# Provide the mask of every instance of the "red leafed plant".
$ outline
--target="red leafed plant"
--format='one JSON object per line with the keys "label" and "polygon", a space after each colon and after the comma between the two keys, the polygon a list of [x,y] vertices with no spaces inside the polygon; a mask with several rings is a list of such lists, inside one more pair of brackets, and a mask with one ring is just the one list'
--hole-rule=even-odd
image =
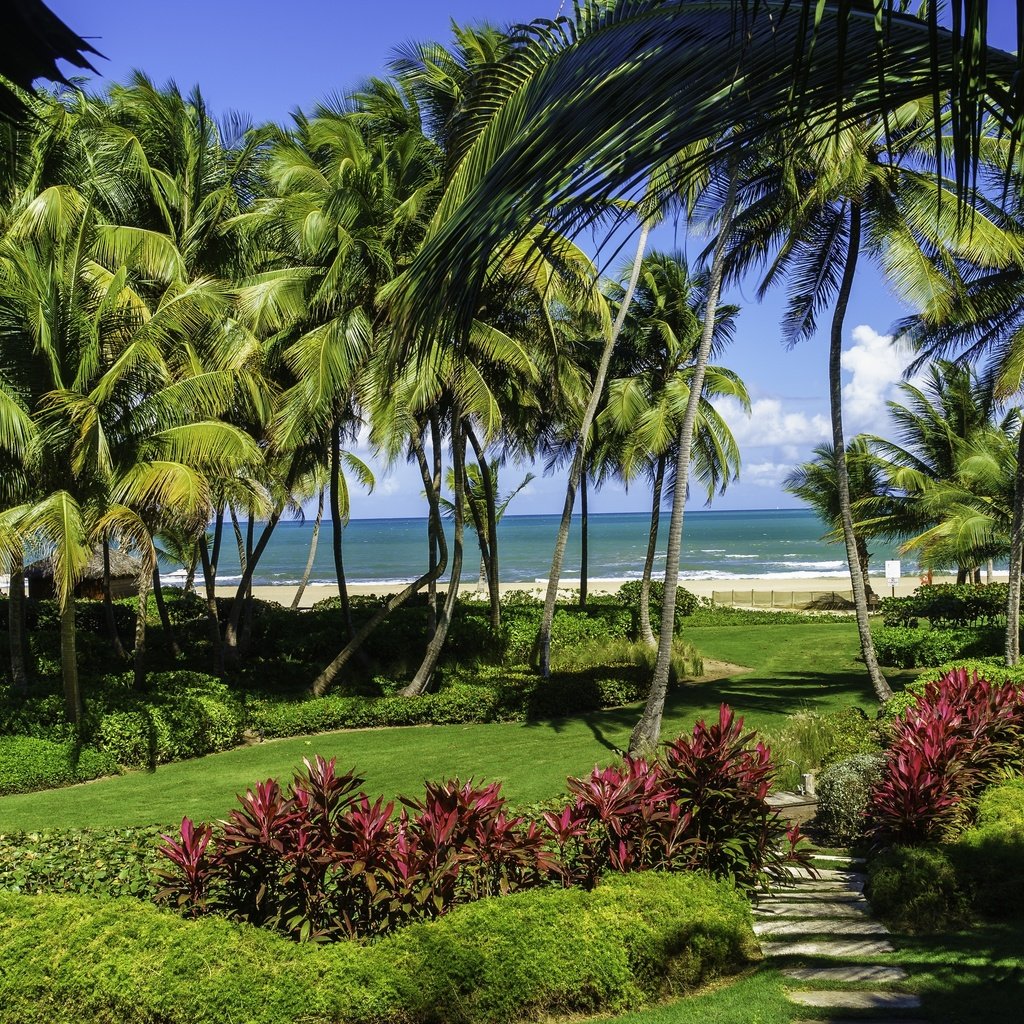
{"label": "red leafed plant", "polygon": [[166,836],[162,852],[169,862],[160,898],[192,916],[212,912],[267,927],[303,941],[379,936],[410,922],[434,918],[465,902],[547,884],[595,886],[605,871],[703,869],[749,888],[787,862],[805,862],[798,830],[789,833],[765,800],[773,776],[769,752],[723,704],[717,724],[698,723],[691,735],[669,744],[664,761],[629,760],[567,781],[572,800],[560,811],[543,814],[543,824],[510,814],[498,783],[480,785],[456,780],[427,784],[422,799],[401,798],[402,810],[396,816],[394,803],[368,799],[355,773],[337,773],[335,762],[316,757],[285,789],[271,779],[248,790],[218,830],[183,819],[179,837]]}
{"label": "red leafed plant", "polygon": [[928,685],[915,705],[895,722],[885,772],[871,794],[868,810],[869,832],[877,840],[907,842],[933,841],[949,836],[969,824],[977,794],[1005,768],[1024,766],[1024,694],[1014,686],[998,685],[961,668]]}

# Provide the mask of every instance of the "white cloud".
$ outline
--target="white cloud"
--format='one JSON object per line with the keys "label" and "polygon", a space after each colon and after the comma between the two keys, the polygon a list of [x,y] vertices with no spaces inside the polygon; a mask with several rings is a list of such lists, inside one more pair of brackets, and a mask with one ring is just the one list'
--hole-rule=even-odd
{"label": "white cloud", "polygon": [[880,421],[887,418],[886,402],[896,396],[895,386],[902,380],[902,374],[913,357],[911,353],[893,342],[892,336],[880,334],[868,325],[858,325],[852,332],[854,345],[842,353],[842,369],[852,376],[843,388],[844,419],[848,425],[847,436],[866,429],[880,432]]}
{"label": "white cloud", "polygon": [[743,465],[741,472],[741,479],[743,483],[755,486],[777,489],[781,488],[782,483],[785,478],[794,468],[793,463],[778,463],[770,461]]}
{"label": "white cloud", "polygon": [[725,419],[741,449],[782,446],[810,446],[828,437],[830,430],[827,418],[820,414],[809,415],[803,412],[786,410],[780,398],[764,398],[753,401],[750,416],[746,415],[737,401],[731,398],[723,398],[714,402],[716,408]]}

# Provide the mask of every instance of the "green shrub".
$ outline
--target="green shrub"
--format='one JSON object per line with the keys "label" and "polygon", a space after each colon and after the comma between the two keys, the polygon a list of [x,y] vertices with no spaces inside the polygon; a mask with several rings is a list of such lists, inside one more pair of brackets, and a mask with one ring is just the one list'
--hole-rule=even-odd
{"label": "green shrub", "polygon": [[834,762],[823,769],[817,779],[818,802],[816,823],[827,842],[839,845],[853,844],[862,837],[865,825],[864,815],[868,805],[871,789],[880,778],[885,760],[878,753],[862,753]]}
{"label": "green shrub", "polygon": [[730,886],[693,874],[646,873],[609,879],[592,892],[551,889],[480,901],[429,924],[411,926],[376,944],[297,945],[263,930],[212,919],[189,921],[141,903],[52,896],[30,898],[0,893],[0,963],[17,964],[17,970],[0,972],[0,996],[6,1024],[131,1020],[137,1024],[220,1024],[227,1020],[274,1024],[301,1020],[309,1024],[420,1024],[489,1024],[542,1016],[622,1011],[738,970],[756,954],[747,902]]}
{"label": "green shrub", "polygon": [[997,652],[1003,643],[1003,632],[996,627],[969,627],[954,629],[913,629],[905,627],[883,627],[873,631],[874,642],[879,661],[886,665],[902,668],[936,666],[954,659],[978,657]]}
{"label": "green shrub", "polygon": [[77,747],[71,742],[56,743],[46,740],[23,736],[0,737],[0,795],[25,792],[67,785],[109,775],[119,774],[117,761],[109,755],[86,747]]}
{"label": "green shrub", "polygon": [[934,846],[894,846],[870,861],[867,890],[874,912],[900,930],[912,932],[928,932],[948,930],[962,926],[969,920],[971,900],[947,848]]}
{"label": "green shrub", "polygon": [[717,605],[710,603],[699,603],[697,608],[688,619],[688,626],[733,626],[738,627],[761,626],[832,624],[839,623],[850,624],[849,615],[822,613],[809,614],[797,611],[763,610]]}
{"label": "green shrub", "polygon": [[29,895],[61,893],[110,897],[131,896],[147,899],[154,898],[158,887],[153,872],[159,861],[157,846],[163,830],[154,827],[110,830],[61,830],[0,835],[0,889]]}
{"label": "green shrub", "polygon": [[1024,779],[1015,779],[989,789],[982,796],[979,803],[976,827],[968,830],[954,845],[954,856],[965,884],[972,892],[975,909],[982,914],[993,918],[1024,917]]}

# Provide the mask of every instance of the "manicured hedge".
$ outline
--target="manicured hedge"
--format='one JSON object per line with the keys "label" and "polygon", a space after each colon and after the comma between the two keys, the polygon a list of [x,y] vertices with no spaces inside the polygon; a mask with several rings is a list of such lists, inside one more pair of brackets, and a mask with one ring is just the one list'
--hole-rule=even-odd
{"label": "manicured hedge", "polygon": [[118,763],[111,755],[86,747],[79,747],[69,742],[60,743],[24,736],[0,736],[0,795],[59,787],[119,773]]}
{"label": "manicured hedge", "polygon": [[412,926],[376,944],[297,945],[265,931],[210,918],[192,922],[136,901],[0,894],[0,999],[6,1024],[76,1024],[84,1020],[106,1024],[196,1024],[244,1021],[248,1024],[387,1024],[488,1024],[554,1014],[618,1012],[738,970],[756,955],[747,902],[730,886],[698,875],[645,873],[610,878],[592,892],[550,889],[479,901],[430,924]]}
{"label": "manicured hedge", "polygon": [[883,664],[901,668],[926,667],[936,666],[955,659],[983,657],[1001,651],[1005,633],[997,627],[984,626],[947,629],[919,629],[901,626],[880,627],[872,632],[878,660]]}

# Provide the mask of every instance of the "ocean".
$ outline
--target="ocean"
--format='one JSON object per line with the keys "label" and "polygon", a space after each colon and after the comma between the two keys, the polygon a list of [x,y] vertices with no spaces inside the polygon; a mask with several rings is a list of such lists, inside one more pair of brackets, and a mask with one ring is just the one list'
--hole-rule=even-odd
{"label": "ocean", "polygon": [[[686,511],[681,571],[682,580],[755,580],[782,581],[800,576],[847,577],[844,547],[821,540],[827,527],[809,510]],[[426,520],[422,518],[352,520],[344,530],[344,562],[349,583],[396,583],[413,579],[425,569],[427,558]],[[650,521],[645,513],[591,514],[589,521],[589,578],[594,581],[641,577]],[[559,519],[557,515],[506,515],[498,526],[501,581],[531,583],[547,578]],[[284,521],[277,527],[253,577],[256,585],[295,585],[305,568],[312,531],[312,520],[304,522]],[[310,583],[335,583],[329,522],[323,524]],[[228,584],[239,580],[236,542],[229,522],[225,529],[218,582]],[[574,521],[562,573],[564,581],[580,577],[580,524],[577,516]],[[479,552],[474,533],[467,531],[463,578],[467,583],[478,578]],[[871,543],[871,574],[882,574],[885,559],[900,557],[893,544]],[[655,573],[664,572],[668,513],[664,513]],[[902,558],[904,574],[917,571],[913,558]],[[168,570],[169,583],[179,576]]]}

